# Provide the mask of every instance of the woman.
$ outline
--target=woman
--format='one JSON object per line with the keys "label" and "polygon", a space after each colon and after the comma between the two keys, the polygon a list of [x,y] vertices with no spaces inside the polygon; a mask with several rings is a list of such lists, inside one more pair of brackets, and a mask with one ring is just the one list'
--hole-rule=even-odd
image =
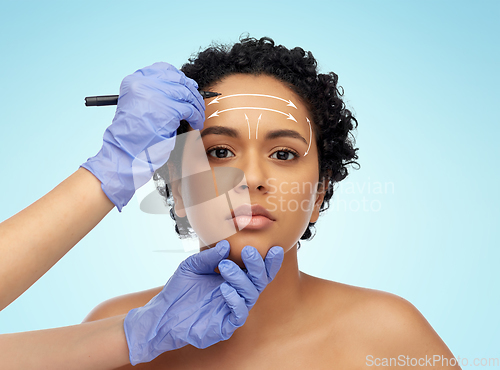
{"label": "woman", "polygon": [[[204,349],[188,346],[162,354],[148,364],[139,364],[138,368],[163,369],[222,369],[272,368],[345,369],[378,366],[402,366],[401,362],[416,358],[419,365],[447,368],[453,355],[418,310],[406,300],[388,293],[350,286],[317,278],[301,272],[298,267],[297,254],[301,239],[309,239],[312,235],[311,229],[322,211],[327,210],[333,191],[333,185],[347,176],[347,167],[357,159],[351,133],[357,122],[341,101],[335,74],[318,74],[316,62],[312,55],[299,48],[289,50],[267,38],[258,40],[247,38],[231,47],[217,46],[208,48],[181,68],[185,74],[196,81],[201,89],[219,92],[222,96],[206,101],[206,118],[201,135],[211,168],[226,167],[237,168],[244,172],[246,182],[237,184],[236,191],[248,191],[252,208],[238,215],[234,209],[230,219],[239,231],[226,238],[231,247],[229,259],[244,267],[239,255],[246,245],[255,246],[263,258],[272,246],[279,245],[285,252],[282,266],[275,278],[262,293],[249,313],[246,323],[227,340]],[[189,223],[195,216],[186,203],[196,189],[185,186],[162,187],[160,182],[160,192],[167,197],[172,196],[174,206],[171,214],[176,221],[176,231],[183,237],[195,231],[200,240],[200,250],[213,247],[211,227]],[[149,302],[163,287],[115,298],[100,305],[88,315],[86,322],[124,314]],[[166,165],[156,172],[155,179],[168,181],[168,177],[180,168]],[[178,135],[193,130],[184,123],[177,131]]]}

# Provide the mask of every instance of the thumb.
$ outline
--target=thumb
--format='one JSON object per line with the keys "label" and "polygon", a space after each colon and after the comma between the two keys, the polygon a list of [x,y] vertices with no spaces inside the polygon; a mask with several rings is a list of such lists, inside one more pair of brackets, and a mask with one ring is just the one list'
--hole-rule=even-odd
{"label": "thumb", "polygon": [[215,274],[214,269],[218,266],[219,262],[225,258],[229,255],[230,247],[228,240],[223,240],[218,242],[215,247],[203,251],[193,255],[187,258],[181,265],[183,270],[192,272],[196,274]]}

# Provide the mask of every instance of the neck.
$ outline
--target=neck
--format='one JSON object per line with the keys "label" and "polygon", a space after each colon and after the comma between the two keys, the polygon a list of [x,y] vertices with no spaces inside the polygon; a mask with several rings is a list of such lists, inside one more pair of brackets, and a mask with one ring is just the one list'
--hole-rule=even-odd
{"label": "neck", "polygon": [[[256,303],[250,311],[247,319],[244,325],[238,329],[232,337],[232,341],[245,342],[259,340],[260,342],[272,332],[283,332],[282,328],[289,327],[294,322],[301,321],[301,316],[306,309],[305,295],[306,290],[305,285],[307,275],[300,272],[298,268],[297,251],[297,243],[293,247],[284,254],[284,259],[281,267],[274,279],[267,286],[260,295]],[[200,242],[200,250],[206,249]]]}
{"label": "neck", "polygon": [[253,337],[263,335],[291,323],[298,314],[304,297],[302,293],[303,278],[301,273],[298,268],[297,253],[297,245],[285,253],[284,260],[280,269],[275,278],[265,289],[260,295],[256,303],[249,313],[249,317],[243,327],[239,328],[239,336],[246,337]]}

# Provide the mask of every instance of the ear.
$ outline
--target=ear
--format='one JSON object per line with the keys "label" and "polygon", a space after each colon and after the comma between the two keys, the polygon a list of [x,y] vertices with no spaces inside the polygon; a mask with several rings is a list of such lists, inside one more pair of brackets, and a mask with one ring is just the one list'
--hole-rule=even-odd
{"label": "ear", "polygon": [[309,222],[314,223],[318,221],[320,209],[324,199],[326,190],[327,189],[329,180],[325,177],[323,181],[324,182],[318,183],[318,186],[316,198],[314,205],[313,211]]}
{"label": "ear", "polygon": [[[181,218],[186,217],[186,214],[181,191],[181,181],[174,181],[171,185],[171,187],[172,195],[174,199],[174,210],[176,216]],[[169,173],[175,173],[176,170],[175,167],[168,163]]]}

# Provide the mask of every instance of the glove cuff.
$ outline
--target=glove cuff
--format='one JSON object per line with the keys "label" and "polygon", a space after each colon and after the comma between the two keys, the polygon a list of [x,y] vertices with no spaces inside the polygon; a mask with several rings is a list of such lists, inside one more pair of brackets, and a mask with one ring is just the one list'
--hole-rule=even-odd
{"label": "glove cuff", "polygon": [[110,200],[117,208],[120,213],[123,207],[128,204],[135,192],[134,183],[132,173],[132,158],[125,152],[117,153],[120,149],[113,146],[103,146],[96,156],[90,158],[80,166],[90,171],[101,183],[101,187],[103,191]]}

